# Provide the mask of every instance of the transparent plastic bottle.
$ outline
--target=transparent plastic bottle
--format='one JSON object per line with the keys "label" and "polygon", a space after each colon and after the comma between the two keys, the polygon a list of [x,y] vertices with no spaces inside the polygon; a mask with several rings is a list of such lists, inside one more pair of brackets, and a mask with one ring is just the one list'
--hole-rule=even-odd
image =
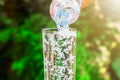
{"label": "transparent plastic bottle", "polygon": [[50,14],[52,18],[55,22],[58,28],[61,27],[69,27],[67,26],[75,22],[78,18],[80,14],[80,9],[82,1],[83,0],[52,0],[52,2],[50,6]]}

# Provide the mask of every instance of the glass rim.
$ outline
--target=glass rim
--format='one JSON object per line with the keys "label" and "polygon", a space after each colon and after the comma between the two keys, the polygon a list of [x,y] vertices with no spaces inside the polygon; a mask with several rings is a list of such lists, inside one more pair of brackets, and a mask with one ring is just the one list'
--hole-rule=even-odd
{"label": "glass rim", "polygon": [[[56,28],[43,28],[42,31],[49,31],[53,30],[58,31],[58,29]],[[76,31],[78,29],[74,28],[68,28],[72,31]]]}

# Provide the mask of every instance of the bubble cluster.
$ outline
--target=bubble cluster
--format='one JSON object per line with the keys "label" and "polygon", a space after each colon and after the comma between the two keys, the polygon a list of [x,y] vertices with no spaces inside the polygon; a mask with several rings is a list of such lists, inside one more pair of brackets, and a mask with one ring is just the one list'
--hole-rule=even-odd
{"label": "bubble cluster", "polygon": [[83,0],[52,0],[52,2],[50,6],[50,14],[52,18],[55,22],[58,28],[58,29],[64,27],[64,28],[68,28],[70,24],[74,23],[78,18],[80,14],[80,9],[82,1]]}

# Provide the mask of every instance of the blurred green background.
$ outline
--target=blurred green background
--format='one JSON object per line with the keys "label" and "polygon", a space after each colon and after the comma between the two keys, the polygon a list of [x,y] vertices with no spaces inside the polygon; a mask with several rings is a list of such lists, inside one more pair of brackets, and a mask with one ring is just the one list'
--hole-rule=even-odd
{"label": "blurred green background", "polygon": [[[41,30],[44,28],[56,28],[55,24],[51,18],[50,19],[49,10],[49,6],[51,2],[51,0],[0,0],[0,80],[44,80],[43,60],[42,43],[42,34]],[[77,28],[77,71],[76,80],[120,80],[120,14],[120,0],[96,0],[93,4],[81,10],[81,16],[80,16],[78,21],[71,25],[70,26],[70,27]]]}

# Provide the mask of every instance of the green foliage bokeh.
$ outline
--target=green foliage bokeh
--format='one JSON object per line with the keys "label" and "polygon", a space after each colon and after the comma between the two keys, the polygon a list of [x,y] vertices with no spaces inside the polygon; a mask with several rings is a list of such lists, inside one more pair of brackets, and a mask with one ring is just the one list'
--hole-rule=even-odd
{"label": "green foliage bokeh", "polygon": [[[25,18],[23,22],[22,24],[18,24],[20,23],[9,18],[5,15],[0,17],[0,56],[1,62],[5,63],[5,61],[9,62],[7,63],[6,78],[4,76],[0,77],[0,80],[44,80],[43,56],[42,37],[42,29],[45,28],[56,28],[56,26],[52,19],[42,13],[31,13],[29,17]],[[100,50],[99,51],[99,47],[103,46],[109,50],[110,53],[112,50],[111,44],[115,42],[116,44],[117,42],[114,37],[114,34],[118,34],[117,30],[113,28],[113,29],[106,27],[106,20],[101,20],[94,12],[93,6],[89,6],[91,7],[82,10],[81,15],[78,21],[72,25],[69,26],[77,29],[77,47],[76,52],[77,56],[76,65],[77,63],[76,70],[76,80],[112,80],[112,78],[105,79],[100,73],[99,70],[100,69],[99,64],[95,59],[102,56],[102,54]],[[114,70],[118,77],[120,77],[119,68],[119,59],[116,59],[116,61],[113,60],[112,66]],[[108,63],[101,60],[101,62],[105,64],[105,65],[109,65]],[[101,42],[100,44],[96,43],[100,41]],[[20,20],[23,20],[22,16]],[[94,15],[95,16],[90,16],[90,15]]]}

